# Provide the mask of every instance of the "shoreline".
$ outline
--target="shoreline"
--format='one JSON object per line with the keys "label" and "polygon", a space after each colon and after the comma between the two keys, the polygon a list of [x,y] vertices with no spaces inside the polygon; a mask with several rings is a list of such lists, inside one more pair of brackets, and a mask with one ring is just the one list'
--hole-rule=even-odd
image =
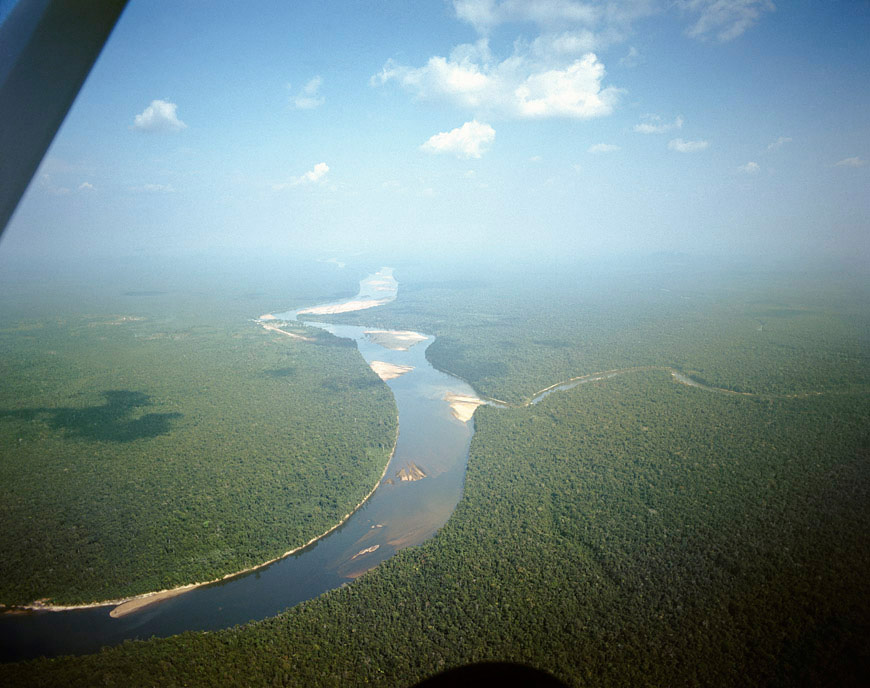
{"label": "shoreline", "polygon": [[305,543],[265,562],[207,581],[197,582],[123,598],[81,604],[57,605],[45,603],[38,600],[27,605],[0,605],[0,614],[18,614],[43,611],[56,612],[83,610],[109,606],[116,607],[108,614],[113,618],[120,618],[136,612],[150,605],[191,591],[195,589],[251,573],[275,563],[308,547],[325,537],[341,526],[368,501],[382,483],[395,453],[399,436],[398,417],[396,432],[393,446],[380,476],[373,487],[355,507],[351,510],[337,523],[321,534],[314,537]]}

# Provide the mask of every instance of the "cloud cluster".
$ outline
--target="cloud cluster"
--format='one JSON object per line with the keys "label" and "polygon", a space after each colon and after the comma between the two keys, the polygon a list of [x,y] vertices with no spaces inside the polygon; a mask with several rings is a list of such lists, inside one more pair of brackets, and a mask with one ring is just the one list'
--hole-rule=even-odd
{"label": "cloud cluster", "polygon": [[713,34],[718,42],[726,42],[735,39],[759,21],[762,15],[775,10],[775,4],[770,0],[677,0],[677,6],[686,11],[698,15],[697,21],[685,31],[690,37],[703,39]]}
{"label": "cloud cluster", "polygon": [[866,161],[857,156],[856,156],[843,159],[834,164],[834,166],[851,167],[860,167],[865,165],[868,163]]}
{"label": "cloud cluster", "polygon": [[709,145],[708,141],[703,140],[691,141],[687,141],[680,138],[670,140],[668,144],[668,149],[683,153],[689,153],[701,151],[707,148]]}
{"label": "cloud cluster", "polygon": [[312,170],[310,170],[297,177],[293,177],[290,181],[273,184],[272,188],[277,191],[297,186],[303,184],[317,183],[323,181],[325,176],[329,171],[329,166],[324,162],[320,162],[315,165]]}
{"label": "cloud cluster", "polygon": [[743,165],[738,167],[739,170],[747,174],[753,175],[758,173],[760,166],[755,161],[751,161]]}
{"label": "cloud cluster", "polygon": [[641,118],[646,120],[634,126],[632,131],[645,134],[660,134],[675,129],[681,129],[684,123],[684,119],[680,116],[676,117],[674,121],[670,123],[661,121],[661,117],[654,115],[645,115]]}
{"label": "cloud cluster", "polygon": [[144,132],[177,132],[188,126],[177,117],[177,104],[158,99],[153,101],[141,114],[135,116],[132,128]]}
{"label": "cloud cluster", "polygon": [[476,120],[472,120],[448,132],[442,132],[434,135],[421,145],[421,150],[435,154],[453,154],[461,158],[480,158],[485,151],[495,138],[495,131],[489,124],[481,123]]}
{"label": "cloud cluster", "polygon": [[593,145],[588,148],[588,152],[593,154],[614,152],[620,150],[620,146],[612,144],[603,143],[599,143]]}
{"label": "cloud cluster", "polygon": [[517,52],[501,61],[492,58],[486,38],[475,43],[457,46],[448,57],[434,56],[423,66],[414,68],[388,61],[380,73],[372,77],[372,84],[379,85],[394,81],[424,100],[443,100],[473,112],[490,113],[509,118],[537,118],[560,117],[584,119],[609,115],[616,105],[621,92],[619,88],[602,86],[606,70],[594,53],[588,53],[563,65],[535,59],[527,52]]}
{"label": "cloud cluster", "polygon": [[[714,34],[721,42],[737,37],[773,7],[771,0],[623,0],[614,3],[603,0],[452,0],[456,18],[472,26],[479,36],[477,42],[458,45],[446,55],[434,55],[419,67],[390,60],[370,80],[374,87],[394,82],[421,100],[447,102],[479,118],[497,117],[519,119],[565,118],[586,119],[608,116],[616,109],[624,90],[604,83],[606,71],[597,54],[603,49],[627,41],[637,20],[665,11],[676,5],[695,20],[687,33],[699,39]],[[531,28],[534,34],[516,39],[510,55],[495,57],[490,50],[489,35],[498,27],[510,24]],[[634,127],[639,133],[661,133],[682,127],[681,117],[670,123],[649,120]],[[623,66],[637,64],[639,53],[633,46],[621,62]]]}
{"label": "cloud cluster", "polygon": [[581,37],[585,40],[592,38],[599,47],[623,40],[629,31],[632,21],[659,11],[659,3],[655,0],[622,0],[617,3],[604,0],[452,0],[457,18],[471,25],[482,35],[487,35],[497,26],[510,23],[532,24],[542,30],[545,40],[548,36]]}
{"label": "cloud cluster", "polygon": [[759,21],[763,15],[776,10],[772,0],[621,0],[617,2],[605,0],[453,0],[454,10],[458,19],[471,25],[480,35],[489,35],[495,27],[506,24],[532,24],[540,29],[545,40],[557,36],[559,31],[566,37],[575,37],[595,46],[584,50],[599,49],[625,40],[631,34],[634,21],[677,7],[694,20],[685,33],[700,40],[712,35],[721,43],[737,38]]}
{"label": "cloud cluster", "polygon": [[775,150],[780,148],[784,145],[793,141],[792,137],[779,137],[777,140],[771,143],[767,146],[767,150],[770,151]]}
{"label": "cloud cluster", "polygon": [[319,76],[315,76],[306,83],[300,90],[295,97],[293,102],[296,109],[313,109],[323,104],[325,100],[319,93],[320,86],[322,85],[322,78]]}

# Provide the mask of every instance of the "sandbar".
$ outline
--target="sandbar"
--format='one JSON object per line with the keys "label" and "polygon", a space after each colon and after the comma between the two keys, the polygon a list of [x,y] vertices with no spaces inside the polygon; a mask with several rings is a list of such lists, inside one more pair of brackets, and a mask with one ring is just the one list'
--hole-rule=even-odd
{"label": "sandbar", "polygon": [[463,422],[466,422],[471,419],[477,407],[486,403],[479,398],[474,396],[451,393],[447,393],[444,398],[448,403],[455,418]]}
{"label": "sandbar", "polygon": [[298,311],[298,314],[313,314],[318,315],[333,314],[337,314],[367,309],[379,306],[389,302],[389,299],[361,299],[338,304],[316,306]]}
{"label": "sandbar", "polygon": [[366,554],[371,553],[379,549],[380,545],[376,543],[376,545],[366,548],[360,551],[351,558],[351,561],[361,556]]}
{"label": "sandbar", "polygon": [[418,343],[427,339],[426,335],[411,331],[381,330],[367,330],[363,333],[371,340],[387,349],[405,351]]}
{"label": "sandbar", "polygon": [[295,339],[311,342],[316,340],[314,339],[315,338],[293,333],[280,329],[277,325],[271,324],[265,322],[261,322],[261,324],[266,330],[275,332],[280,333]]}
{"label": "sandbar", "polygon": [[403,482],[412,482],[420,480],[428,476],[419,466],[412,462],[409,463],[409,464],[401,469],[396,473],[396,477]]}
{"label": "sandbar", "polygon": [[276,316],[270,313],[266,313],[268,314],[261,315],[258,319],[258,320],[262,321],[273,320],[277,320]]}
{"label": "sandbar", "polygon": [[385,381],[397,378],[413,370],[415,366],[401,365],[380,361],[371,361],[369,365],[372,369],[381,379]]}
{"label": "sandbar", "polygon": [[109,616],[113,618],[120,618],[136,612],[145,607],[150,605],[185,593],[199,586],[199,584],[191,584],[186,586],[161,591],[153,593],[147,593],[141,596],[135,597],[116,606],[109,612]]}

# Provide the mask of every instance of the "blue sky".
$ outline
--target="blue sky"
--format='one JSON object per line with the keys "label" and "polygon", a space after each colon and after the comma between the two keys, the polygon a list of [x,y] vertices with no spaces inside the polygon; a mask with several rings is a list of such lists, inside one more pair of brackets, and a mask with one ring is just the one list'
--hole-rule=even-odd
{"label": "blue sky", "polygon": [[318,251],[335,255],[385,246],[411,251],[499,249],[585,256],[654,251],[870,260],[870,3],[865,1],[633,0],[618,3],[566,0],[455,0],[451,2],[211,2],[199,0],[131,1],[25,196],[0,245],[7,257],[52,251],[61,256],[188,252],[209,249],[254,252]]}

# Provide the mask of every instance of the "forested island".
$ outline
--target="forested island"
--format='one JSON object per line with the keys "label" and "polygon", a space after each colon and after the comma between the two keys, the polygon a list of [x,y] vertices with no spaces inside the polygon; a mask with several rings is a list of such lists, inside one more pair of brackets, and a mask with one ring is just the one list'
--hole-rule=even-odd
{"label": "forested island", "polygon": [[[870,485],[870,377],[866,288],[833,275],[752,274],[674,269],[637,277],[541,271],[520,290],[516,275],[477,274],[474,282],[462,277],[463,269],[436,279],[417,264],[396,272],[403,287],[396,302],[366,312],[333,314],[333,320],[437,334],[429,360],[469,380],[479,392],[511,403],[511,407],[477,407],[463,498],[445,527],[429,542],[403,551],[347,585],[262,622],[212,633],[187,633],[167,639],[128,643],[93,655],[0,666],[2,680],[19,684],[409,685],[446,668],[483,660],[518,661],[549,671],[570,685],[611,686],[642,685],[865,685],[868,674]],[[621,375],[603,376],[526,405],[537,392],[561,381],[615,368],[635,368]],[[747,393],[724,394],[682,384],[667,369],[672,368],[714,387]]]}

